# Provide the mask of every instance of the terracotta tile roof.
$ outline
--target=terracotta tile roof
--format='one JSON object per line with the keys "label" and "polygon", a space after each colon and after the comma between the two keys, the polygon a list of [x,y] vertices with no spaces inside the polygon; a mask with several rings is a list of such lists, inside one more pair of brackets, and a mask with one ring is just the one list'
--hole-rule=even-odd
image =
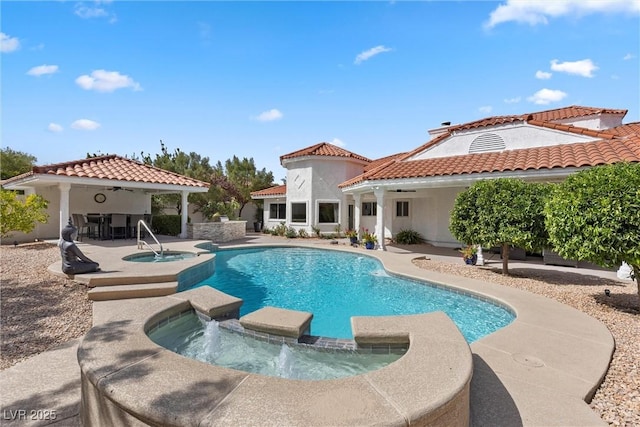
{"label": "terracotta tile roof", "polygon": [[345,157],[357,159],[367,162],[371,162],[371,160],[365,157],[349,151],[326,142],[323,142],[286,154],[280,157],[281,162],[286,159],[309,156]]}
{"label": "terracotta tile roof", "polygon": [[506,116],[497,116],[485,118],[475,121],[448,127],[445,132],[430,140],[413,150],[407,153],[404,157],[406,159],[438,144],[452,135],[456,131],[495,126],[500,124],[521,122],[536,126],[550,128],[578,134],[586,135],[597,138],[607,139],[611,137],[611,132],[607,131],[598,131],[585,128],[551,122],[554,120],[559,120],[603,113],[620,114],[626,114],[627,110],[619,110],[595,108],[591,107],[570,106],[562,108],[534,113],[520,115]]}
{"label": "terracotta tile roof", "polygon": [[601,114],[620,114],[624,117],[628,111],[624,109],[611,109],[592,107],[577,106],[573,106],[563,107],[561,108],[532,113],[530,114],[532,119],[547,122],[561,120],[578,117]]}
{"label": "terracotta tile roof", "polygon": [[634,122],[632,123],[624,124],[620,126],[613,128],[608,129],[602,132],[608,133],[619,136],[640,135],[640,122]]}
{"label": "terracotta tile roof", "polygon": [[407,153],[398,153],[396,154],[391,155],[371,161],[372,162],[367,165],[366,165],[364,169],[365,171],[366,172],[385,164],[391,161],[404,157]]}
{"label": "terracotta tile roof", "polygon": [[532,119],[528,120],[528,124],[536,126],[554,129],[577,134],[585,135],[596,138],[607,139],[612,139],[615,137],[611,133],[604,131],[600,131],[576,126],[542,121]]}
{"label": "terracotta tile roof", "polygon": [[38,174],[85,178],[93,178],[107,180],[127,181],[131,182],[175,185],[205,188],[209,187],[209,183],[201,181],[168,171],[133,160],[115,155],[108,155],[61,163],[33,167],[32,171],[9,179],[2,183],[7,183]]}
{"label": "terracotta tile roof", "polygon": [[635,162],[640,162],[640,135],[634,135],[626,138],[600,140],[595,142],[579,143],[497,152],[473,154],[409,161],[392,161],[380,167],[340,184],[340,188],[348,187],[367,180],[377,180],[415,178],[469,174],[488,172],[504,172],[520,170],[534,170],[602,165],[624,161]]}
{"label": "terracotta tile roof", "polygon": [[261,190],[255,191],[250,193],[252,198],[253,197],[278,196],[286,196],[286,185],[281,185],[277,186],[271,187]]}

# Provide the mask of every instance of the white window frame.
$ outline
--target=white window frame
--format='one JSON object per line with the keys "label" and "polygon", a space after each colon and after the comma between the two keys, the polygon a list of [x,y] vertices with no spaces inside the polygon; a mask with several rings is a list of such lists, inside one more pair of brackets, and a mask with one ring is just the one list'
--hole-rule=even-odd
{"label": "white window frame", "polygon": [[[396,200],[395,203],[396,204],[395,209],[395,216],[398,218],[406,218],[410,217],[411,208],[410,201],[408,200]],[[405,202],[407,207],[406,211],[406,214],[402,215],[398,215],[398,208],[400,203],[404,204]]]}
{"label": "white window frame", "polygon": [[[341,213],[341,205],[340,200],[316,200],[316,224],[325,224],[336,225],[340,223]],[[337,221],[331,222],[320,222],[320,204],[330,204],[337,205],[337,211],[334,219]]]}
{"label": "white window frame", "polygon": [[[286,220],[287,206],[286,202],[272,202],[274,203],[269,203],[269,220]],[[277,206],[276,210],[278,214],[280,213],[280,205],[284,205],[284,217],[279,217],[279,215],[277,215],[276,217],[272,217],[271,214],[271,206]]]}
{"label": "white window frame", "polygon": [[[377,202],[375,201],[363,201],[361,204],[361,216],[377,216]],[[365,205],[367,205],[367,204],[371,205],[371,209],[365,209]]]}
{"label": "white window frame", "polygon": [[[292,201],[289,203],[290,213],[291,211],[290,223],[293,224],[300,224],[298,225],[307,224],[308,226],[309,220],[309,203],[306,201]],[[303,204],[305,207],[305,220],[303,221],[295,221],[293,217],[294,213],[293,205],[297,205],[298,204]]]}

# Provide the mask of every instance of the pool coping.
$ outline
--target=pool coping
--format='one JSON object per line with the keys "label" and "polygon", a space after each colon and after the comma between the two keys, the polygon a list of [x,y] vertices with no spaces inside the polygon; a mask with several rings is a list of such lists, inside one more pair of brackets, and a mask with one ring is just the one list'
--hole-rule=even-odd
{"label": "pool coping", "polygon": [[[399,359],[384,367],[358,375],[330,380],[300,380],[271,377],[211,365],[183,357],[152,342],[147,332],[181,317],[195,306],[203,306],[208,293],[220,293],[212,288],[201,288],[201,292],[190,294],[188,299],[171,296],[156,299],[143,307],[131,307],[121,311],[107,322],[91,329],[78,347],[78,359],[81,370],[82,398],[81,418],[83,425],[178,425],[182,426],[227,425],[361,425],[373,419],[378,423],[390,426],[420,425],[467,426],[469,422],[469,394],[473,368],[471,351],[455,324],[442,312],[403,316],[354,318],[354,335],[356,339],[372,330],[387,330],[392,337],[405,336],[409,348]],[[423,390],[425,395],[416,395],[415,389]],[[378,342],[384,343],[384,337],[378,337]]]}
{"label": "pool coping", "polygon": [[[367,250],[341,245],[332,245],[325,241],[320,243],[307,243],[299,240],[285,243],[279,241],[245,244],[226,244],[223,249],[265,246],[296,246],[347,251],[375,257],[381,261],[388,272],[417,280],[424,280],[483,296],[511,307],[518,316],[512,324],[471,344],[474,364],[474,375],[471,384],[471,422],[480,425],[606,425],[584,401],[589,400],[606,374],[615,346],[612,336],[603,323],[577,310],[550,299],[524,291],[477,280],[443,274],[418,268],[410,262],[417,254]],[[194,242],[184,242],[181,247],[194,247]],[[139,305],[139,301],[131,300],[130,304]]]}

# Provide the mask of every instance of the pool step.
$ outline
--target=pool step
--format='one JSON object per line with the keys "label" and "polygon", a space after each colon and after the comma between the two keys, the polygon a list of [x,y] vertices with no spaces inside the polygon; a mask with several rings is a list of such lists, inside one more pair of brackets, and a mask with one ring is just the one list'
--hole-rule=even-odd
{"label": "pool step", "polygon": [[95,287],[88,291],[88,299],[95,301],[99,301],[123,299],[153,297],[170,295],[177,292],[178,284],[177,280],[172,282],[152,283],[141,284],[119,285],[101,286]]}

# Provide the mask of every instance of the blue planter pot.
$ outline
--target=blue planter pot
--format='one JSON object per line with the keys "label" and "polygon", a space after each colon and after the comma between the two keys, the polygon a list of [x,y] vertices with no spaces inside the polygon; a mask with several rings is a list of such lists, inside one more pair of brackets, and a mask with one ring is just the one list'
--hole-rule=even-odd
{"label": "blue planter pot", "polygon": [[470,265],[476,265],[477,259],[477,254],[475,254],[470,258],[464,258],[465,264]]}
{"label": "blue planter pot", "polygon": [[356,237],[350,237],[350,243],[353,244],[357,244],[358,242],[358,238]]}
{"label": "blue planter pot", "polygon": [[368,249],[374,249],[375,245],[375,243],[373,242],[365,242],[365,248]]}

